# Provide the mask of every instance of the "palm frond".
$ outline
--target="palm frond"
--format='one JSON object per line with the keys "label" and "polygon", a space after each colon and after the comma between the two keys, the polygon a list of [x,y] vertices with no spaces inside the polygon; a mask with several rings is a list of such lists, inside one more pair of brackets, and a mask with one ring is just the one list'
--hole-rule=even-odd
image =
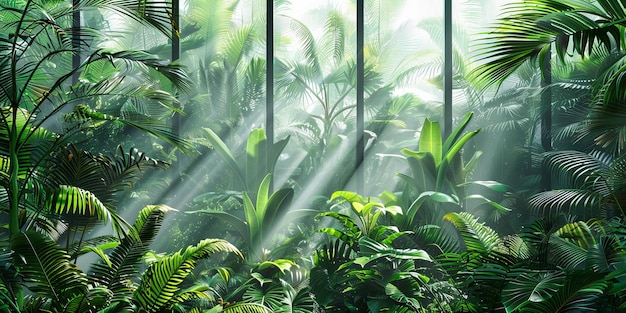
{"label": "palm frond", "polygon": [[107,235],[97,237],[85,239],[79,242],[75,242],[68,247],[66,249],[71,258],[71,259],[75,259],[82,255],[92,252],[95,253],[107,263],[111,263],[110,262],[104,252],[106,250],[112,249],[118,246],[120,242],[119,237],[115,236]]}
{"label": "palm frond", "polygon": [[586,311],[591,312],[595,311],[598,305],[598,301],[606,288],[607,284],[604,278],[604,274],[600,274],[589,271],[575,271],[568,274],[562,287],[558,288],[549,299],[542,299],[542,301],[530,302],[523,308],[525,312],[539,313],[542,312],[582,312]]}
{"label": "palm frond", "polygon": [[173,210],[169,207],[161,205],[162,206],[148,206],[142,209],[139,214],[132,227],[132,233],[122,239],[118,246],[114,249],[108,257],[109,263],[103,261],[94,264],[90,270],[90,280],[99,286],[103,286],[112,291],[114,295],[111,301],[117,301],[124,302],[132,296],[131,286],[139,275],[139,266],[143,264],[144,255],[149,251],[149,245],[156,236],[159,230],[166,213]]}
{"label": "palm frond", "polygon": [[547,153],[545,160],[545,165],[552,177],[551,181],[554,188],[584,188],[590,184],[597,185],[602,178],[597,174],[605,165],[591,155],[577,151],[557,151],[559,152]]}
{"label": "palm frond", "polygon": [[229,65],[226,69],[230,72],[234,72],[240,65],[246,56],[250,53],[257,36],[254,29],[251,25],[246,25],[242,27],[231,31],[228,38],[225,42],[222,48],[225,56],[225,61]]}
{"label": "palm frond", "polygon": [[547,262],[547,259],[549,251],[549,245],[552,238],[551,235],[568,222],[563,214],[555,214],[534,220],[531,224],[523,228],[520,234],[520,236],[527,244],[531,251],[532,255],[540,261]]}
{"label": "palm frond", "polygon": [[586,268],[593,270],[595,272],[607,272],[616,271],[621,268],[626,264],[626,252],[623,246],[619,245],[619,240],[612,236],[601,236],[596,244],[589,247],[586,262]]}
{"label": "palm frond", "polygon": [[138,112],[127,112],[125,117],[117,117],[101,113],[91,109],[85,105],[76,105],[73,112],[81,117],[88,118],[94,121],[116,121],[121,123],[143,131],[156,137],[186,152],[190,152],[192,148],[190,143],[173,132],[170,126],[161,121],[148,116],[143,115]]}
{"label": "palm frond", "polygon": [[148,25],[157,29],[168,37],[172,36],[172,30],[178,28],[173,19],[171,9],[171,5],[170,1],[162,0],[146,0],[142,1],[132,0],[89,0],[87,1],[81,1],[75,10],[86,10],[90,8],[96,8],[108,10],[118,13],[125,17],[138,22],[144,25]]}
{"label": "palm frond", "polygon": [[562,61],[566,53],[572,50],[583,56],[590,54],[596,45],[604,45],[610,50],[614,47],[619,47],[621,43],[620,29],[618,25],[621,18],[617,15],[618,10],[603,10],[610,7],[621,8],[621,4],[614,0],[600,0],[596,2],[602,6],[586,2],[572,1],[552,1],[526,0],[506,4],[502,10],[504,17],[500,18],[491,32],[485,33],[483,38],[478,41],[477,48],[477,60],[484,63],[470,73],[473,79],[485,85],[500,83],[514,71],[525,62],[543,58],[550,51],[550,47],[554,45],[556,49],[556,53]]}
{"label": "palm frond", "polygon": [[201,241],[195,246],[189,246],[184,250],[162,258],[151,264],[142,276],[142,281],[133,294],[135,299],[144,311],[149,312],[156,312],[165,308],[165,306],[175,295],[184,278],[192,271],[196,263],[200,259],[205,258],[217,252],[231,252],[243,258],[239,250],[226,241],[218,239],[206,239]]}
{"label": "palm frond", "polygon": [[180,64],[172,63],[165,63],[159,58],[144,51],[136,50],[128,50],[116,52],[111,52],[101,50],[97,51],[88,59],[87,64],[97,60],[103,59],[113,63],[118,66],[123,74],[129,74],[138,69],[142,72],[146,73],[150,70],[154,70],[165,77],[180,90],[185,91],[190,91],[193,84]]}
{"label": "palm frond", "polygon": [[301,47],[304,54],[306,64],[310,66],[313,74],[317,77],[321,77],[322,71],[319,59],[316,42],[314,37],[310,29],[302,22],[292,18],[291,23],[291,27],[295,33],[297,37],[301,42]]}
{"label": "palm frond", "polygon": [[64,307],[64,311],[69,313],[70,312],[76,313],[83,312],[92,312],[94,308],[100,308],[105,307],[109,305],[109,300],[112,296],[112,292],[106,288],[100,287],[90,288],[86,293],[77,295],[72,298],[68,302]]}
{"label": "palm frond", "polygon": [[578,189],[560,189],[542,192],[534,195],[529,199],[529,205],[534,211],[544,215],[549,215],[563,213],[569,213],[573,214],[580,213],[584,215],[595,216],[603,214],[601,205],[604,201],[603,197],[597,193],[590,191]]}
{"label": "palm frond", "polygon": [[588,251],[570,241],[565,240],[555,234],[552,234],[548,248],[549,249],[548,256],[550,263],[565,269],[578,269],[583,267]]}
{"label": "palm frond", "polygon": [[[238,303],[225,307],[220,311],[215,312],[232,313],[267,313],[272,312],[268,308],[260,304],[252,303]],[[211,312],[213,311],[208,311]]]}
{"label": "palm frond", "polygon": [[[608,152],[614,155],[620,155],[626,147],[626,130],[623,123],[626,119],[626,110],[619,103],[621,102],[611,100],[606,102],[593,105],[590,111],[586,121],[581,127],[580,136],[587,135],[593,136],[596,144],[604,149]],[[626,94],[621,96],[626,99]]]}
{"label": "palm frond", "polygon": [[126,234],[130,225],[121,217],[117,213],[106,206],[91,192],[78,187],[73,186],[61,185],[50,194],[46,202],[46,206],[51,213],[61,215],[75,227],[79,227],[90,226],[94,222],[92,217],[106,225],[110,221],[113,228],[118,235]]}
{"label": "palm frond", "polygon": [[16,234],[11,240],[11,248],[14,252],[14,257],[15,266],[25,278],[29,289],[38,295],[45,296],[52,300],[54,306],[61,306],[73,296],[87,292],[87,279],[85,274],[75,265],[71,263],[69,255],[63,250],[59,248],[58,244],[47,237],[39,233],[29,231]]}
{"label": "palm frond", "polygon": [[474,251],[487,254],[498,247],[501,243],[499,236],[495,231],[482,223],[479,223],[477,218],[466,212],[455,213],[457,212],[452,212],[445,215],[444,219],[452,223],[460,233],[462,237],[466,247],[470,251]]}
{"label": "palm frond", "polygon": [[320,49],[323,51],[329,51],[335,64],[340,64],[345,56],[345,47],[346,33],[344,15],[336,10],[333,10],[329,12],[324,25],[324,39],[326,39],[329,45],[329,49]]}
{"label": "palm frond", "polygon": [[507,311],[511,312],[519,310],[524,310],[529,304],[541,302],[549,300],[553,294],[562,288],[565,281],[565,277],[562,273],[556,272],[535,272],[522,273],[506,285],[502,292],[503,303]]}

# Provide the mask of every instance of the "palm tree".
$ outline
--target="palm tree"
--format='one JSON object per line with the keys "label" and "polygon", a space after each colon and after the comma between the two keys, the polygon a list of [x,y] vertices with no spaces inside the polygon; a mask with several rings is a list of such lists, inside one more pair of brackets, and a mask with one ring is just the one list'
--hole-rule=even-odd
{"label": "palm tree", "polygon": [[[148,206],[141,210],[126,236],[121,239],[117,237],[101,238],[90,241],[89,245],[81,246],[77,251],[81,254],[98,251],[98,260],[87,273],[78,268],[71,260],[70,250],[59,247],[54,240],[43,234],[32,231],[22,232],[11,238],[10,246],[15,268],[0,271],[4,280],[0,281],[3,303],[9,303],[8,312],[39,311],[62,312],[136,312],[158,312],[169,311],[194,299],[208,299],[213,301],[213,305],[196,307],[205,308],[217,305],[217,301],[201,290],[185,290],[181,288],[182,282],[191,272],[198,261],[218,252],[229,252],[243,258],[237,249],[226,241],[218,239],[205,239],[194,245],[172,254],[161,256],[150,262],[146,270],[141,274],[140,269],[144,264],[146,256],[150,251],[149,247],[161,226],[166,213],[173,210],[166,206]],[[21,287],[33,292],[22,298],[12,298],[6,294],[16,295]],[[10,276],[13,270],[19,271],[20,276]],[[110,253],[105,253],[101,250],[114,247]]]}
{"label": "palm tree", "polygon": [[[33,192],[36,185],[32,178],[46,177],[37,172],[45,169],[47,157],[70,140],[72,136],[106,122],[118,123],[140,129],[185,149],[187,145],[171,132],[163,122],[152,119],[139,113],[120,117],[98,112],[99,104],[122,99],[127,101],[146,100],[161,104],[170,109],[176,101],[172,95],[154,86],[137,81],[127,83],[125,77],[144,72],[157,72],[183,90],[189,84],[180,67],[163,63],[157,58],[140,50],[114,51],[82,44],[80,52],[75,50],[71,40],[78,38],[96,38],[87,28],[73,29],[70,21],[73,13],[93,8],[113,11],[146,25],[150,25],[169,35],[171,26],[166,1],[80,1],[76,7],[68,3],[30,0],[3,3],[0,64],[1,90],[0,88],[1,114],[0,123],[3,178],[2,184],[6,191],[5,195],[10,235],[16,235],[21,228],[19,213],[28,207],[25,201],[41,196]],[[112,76],[80,79],[72,86],[72,76],[86,73],[90,67],[103,67],[115,69],[106,72]],[[58,191],[64,193],[53,199],[64,199],[70,194],[82,193],[84,200],[92,196],[87,193],[71,188]],[[80,53],[84,60],[77,66],[73,66],[71,60],[74,53]],[[63,120],[69,120],[68,128],[64,129]]]}
{"label": "palm tree", "polygon": [[626,11],[622,3],[614,0],[574,1],[544,1],[527,0],[513,2],[503,7],[505,16],[499,19],[495,27],[482,38],[478,40],[477,59],[480,64],[470,75],[481,86],[500,84],[525,62],[535,62],[550,58],[552,50],[561,63],[575,61],[579,58],[587,58],[599,49],[603,50],[607,60],[611,60],[611,65],[596,74],[587,106],[591,109],[579,130],[579,136],[587,136],[594,133],[597,146],[614,155],[622,154],[624,147],[623,108],[620,104],[624,100],[622,75],[623,71],[624,55],[620,52],[623,44],[623,30],[625,25],[622,17]]}
{"label": "palm tree", "polygon": [[[83,277],[69,260],[77,258],[92,239],[84,236],[96,222],[111,222],[118,236],[128,234],[132,228],[116,214],[116,202],[123,187],[135,181],[137,169],[162,163],[146,157],[137,151],[122,152],[119,159],[86,152],[71,143],[82,140],[101,124],[111,123],[127,126],[144,131],[187,151],[189,145],[172,133],[166,123],[137,112],[120,116],[100,112],[108,103],[141,102],[173,110],[176,99],[157,84],[146,84],[138,78],[156,74],[182,91],[190,85],[181,67],[166,63],[145,51],[103,49],[97,46],[100,33],[88,27],[72,27],[73,14],[94,9],[116,12],[118,17],[130,19],[170,35],[171,29],[167,1],[81,1],[77,2],[25,0],[1,3],[0,60],[0,184],[3,188],[1,212],[13,250],[25,249],[12,255],[16,267],[21,268],[29,284],[48,284],[54,299],[38,301],[42,305],[51,305],[55,308],[73,298],[79,290],[87,291]],[[36,261],[22,262],[38,252],[50,255],[51,265],[63,280],[56,286],[48,281],[38,281],[42,277]],[[18,310],[25,305],[22,287],[15,287],[10,292]],[[66,236],[65,250],[59,250],[55,242],[62,235]],[[62,300],[54,288],[69,286]],[[71,61],[76,54],[82,57],[78,65]],[[101,69],[101,75],[92,75],[96,69]],[[103,294],[99,293],[87,295],[99,298]],[[79,278],[75,287],[71,281]],[[59,267],[54,268],[57,259]]]}

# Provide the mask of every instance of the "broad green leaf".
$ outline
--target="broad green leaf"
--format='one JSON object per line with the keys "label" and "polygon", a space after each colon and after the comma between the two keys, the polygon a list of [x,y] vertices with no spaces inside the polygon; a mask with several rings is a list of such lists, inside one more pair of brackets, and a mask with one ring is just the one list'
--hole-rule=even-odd
{"label": "broad green leaf", "polygon": [[269,199],[269,195],[272,175],[268,173],[264,178],[260,185],[258,189],[256,203],[257,217],[261,222],[266,214]]}
{"label": "broad green leaf", "polygon": [[447,137],[443,145],[443,153],[447,153],[456,142],[465,129],[469,122],[473,116],[474,112],[468,112],[464,117],[462,121],[453,129],[451,134]]}
{"label": "broad green leaf", "polygon": [[506,192],[511,190],[511,189],[508,185],[495,181],[470,181],[460,185],[460,186],[477,185],[483,186],[491,190],[501,192]]}
{"label": "broad green leaf", "polygon": [[425,119],[424,124],[422,127],[419,140],[419,152],[426,152],[432,154],[435,161],[435,165],[438,165],[442,159],[442,140],[440,128],[438,122]]}
{"label": "broad green leaf", "polygon": [[261,239],[262,227],[261,222],[258,217],[255,206],[247,193],[243,191],[243,200],[244,212],[245,218],[249,228],[250,239],[254,241],[256,246],[256,240]]}
{"label": "broad green leaf", "polygon": [[267,174],[265,173],[267,166],[267,158],[268,150],[266,134],[264,129],[258,128],[255,129],[249,134],[246,147],[246,162],[245,167],[247,180],[246,184],[247,188],[256,188],[256,186],[252,185],[259,178]]}
{"label": "broad green leaf", "polygon": [[207,135],[207,138],[215,150],[217,154],[221,156],[231,169],[237,176],[240,180],[241,184],[244,186],[246,185],[246,181],[245,176],[230,150],[214,131],[208,128],[203,128]]}
{"label": "broad green leaf", "polygon": [[294,194],[294,190],[291,188],[283,188],[274,192],[270,197],[268,201],[263,219],[261,224],[266,230],[270,231],[274,229],[281,218],[282,219],[289,211],[290,207]]}
{"label": "broad green leaf", "polygon": [[354,202],[361,203],[365,203],[366,201],[362,196],[354,192],[348,191],[336,191],[331,195],[330,200],[334,200],[341,197],[342,198],[351,203],[356,203]]}
{"label": "broad green leaf", "polygon": [[474,194],[466,197],[466,199],[471,200],[471,199],[480,200],[482,201],[482,204],[487,204],[493,207],[499,211],[502,212],[509,212],[512,210],[508,208],[507,208],[502,205],[483,196],[478,194]]}

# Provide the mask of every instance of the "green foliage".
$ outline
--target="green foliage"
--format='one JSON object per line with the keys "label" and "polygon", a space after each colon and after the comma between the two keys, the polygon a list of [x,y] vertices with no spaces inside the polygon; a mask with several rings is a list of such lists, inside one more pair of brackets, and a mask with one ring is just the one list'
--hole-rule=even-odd
{"label": "green foliage", "polygon": [[179,292],[179,286],[190,273],[199,259],[205,258],[217,252],[225,251],[237,254],[243,258],[239,251],[229,243],[223,240],[217,239],[207,239],[200,242],[195,246],[191,246],[182,251],[160,258],[155,262],[150,264],[142,276],[141,282],[133,292],[133,298],[138,305],[140,311],[151,312],[157,312],[174,304],[199,297],[207,297],[204,293],[192,290]]}
{"label": "green foliage", "polygon": [[473,115],[469,112],[444,142],[441,136],[441,132],[438,123],[427,119],[422,128],[417,152],[406,148],[401,151],[411,170],[411,176],[402,173],[398,174],[406,184],[407,189],[403,190],[401,198],[387,193],[386,197],[393,202],[397,201],[407,208],[405,214],[396,223],[403,228],[412,228],[417,221],[437,224],[445,213],[441,208],[450,208],[454,210],[465,207],[468,200],[480,200],[479,204],[486,204],[492,207],[501,214],[506,213],[509,209],[479,194],[466,195],[466,188],[471,185],[485,187],[490,190],[501,192],[508,190],[507,186],[494,181],[468,181],[468,177],[481,153],[476,152],[470,161],[464,162],[460,152],[467,142],[477,134],[479,130],[463,133]]}
{"label": "green foliage", "polygon": [[[466,301],[454,303],[473,312],[503,308],[508,312],[527,312],[603,310],[617,307],[623,303],[622,295],[614,292],[615,288],[620,285],[624,274],[619,268],[624,262],[624,250],[614,233],[615,225],[599,228],[597,223],[569,221],[561,216],[553,216],[536,220],[522,230],[519,236],[509,236],[501,238],[495,233],[484,230],[484,226],[475,222],[456,220],[455,225],[459,229],[468,249],[460,254],[450,253],[441,255],[436,259],[446,273],[457,282],[457,287],[467,295]],[[489,238],[498,244],[491,249],[485,248],[485,244],[478,244],[478,238]]]}
{"label": "green foliage", "polygon": [[327,227],[320,228],[319,231],[328,234],[334,238],[330,244],[317,251],[315,255],[314,266],[311,270],[311,290],[315,295],[317,302],[328,312],[339,312],[368,310],[372,313],[387,309],[395,311],[400,310],[421,311],[423,304],[429,302],[422,295],[422,286],[428,283],[429,279],[426,275],[419,273],[420,265],[431,261],[430,256],[423,250],[393,247],[393,243],[405,234],[392,227],[380,224],[380,216],[385,213],[400,214],[397,207],[387,207],[376,201],[372,201],[354,193],[342,191],[334,194],[332,198],[341,197],[351,204],[351,215],[335,212],[322,212],[317,217],[331,217],[340,224],[343,228]]}
{"label": "green foliage", "polygon": [[[555,124],[559,125],[565,118],[573,122],[566,127],[561,134],[574,134],[573,138],[575,142],[590,142],[595,149],[602,150],[614,156],[622,155],[624,147],[624,112],[622,104],[624,97],[624,86],[623,75],[624,67],[623,36],[625,24],[623,19],[624,5],[618,0],[568,1],[542,1],[529,0],[511,2],[504,7],[503,15],[486,35],[477,42],[476,58],[479,64],[470,75],[473,81],[483,87],[495,84],[499,85],[522,65],[530,62],[535,68],[540,67],[543,76],[568,69],[575,69],[562,82],[548,87],[557,91],[563,87],[574,87],[585,89],[583,97],[572,98],[572,88],[565,88],[571,94],[564,97],[573,102],[581,102],[576,106],[566,103],[567,110],[563,110]],[[550,60],[554,53],[558,59],[548,72],[544,60]],[[581,79],[580,73],[584,74],[587,78]]]}
{"label": "green foliage", "polygon": [[622,179],[626,174],[622,165],[624,158],[622,157],[612,160],[608,165],[592,155],[576,151],[558,151],[545,154],[544,164],[549,174],[553,189],[533,195],[529,200],[530,207],[543,215],[563,213],[579,215],[584,218],[605,218],[609,219],[615,216],[624,216],[623,206],[624,202]]}
{"label": "green foliage", "polygon": [[[89,272],[85,273],[70,261],[71,255],[53,240],[44,234],[31,231],[19,233],[10,239],[11,253],[2,254],[6,262],[12,257],[12,266],[2,270],[2,283],[0,289],[2,296],[7,298],[6,303],[12,303],[16,288],[27,288],[37,297],[28,297],[26,302],[16,298],[14,304],[21,303],[21,311],[44,310],[54,312],[95,312],[99,310],[110,312],[157,312],[186,302],[192,299],[209,297],[201,290],[180,290],[180,285],[193,269],[199,259],[206,258],[218,252],[229,252],[243,258],[237,249],[226,241],[217,239],[207,239],[176,253],[164,256],[149,265],[144,272],[140,274],[140,269],[145,260],[146,254],[150,252],[149,245],[157,234],[165,214],[172,209],[165,206],[148,206],[142,210],[129,232],[106,257],[107,261],[103,260],[93,265]],[[13,306],[9,312],[20,312]]]}
{"label": "green foliage", "polygon": [[250,192],[256,192],[261,186],[261,184],[268,174],[272,174],[279,157],[288,142],[289,137],[280,141],[270,144],[267,139],[264,129],[257,128],[248,135],[244,159],[240,158],[231,151],[215,132],[205,127],[206,138],[216,153],[225,161],[228,166],[236,175],[238,182],[233,185],[241,187],[232,190],[238,190]]}
{"label": "green foliage", "polygon": [[[71,137],[105,121],[119,122],[144,131],[184,149],[186,143],[175,136],[162,123],[157,123],[140,114],[122,117],[107,115],[98,111],[97,104],[107,100],[132,101],[143,101],[171,110],[175,100],[169,93],[158,89],[158,85],[149,86],[126,78],[151,69],[181,88],[189,86],[185,73],[176,65],[161,64],[159,59],[144,52],[135,50],[119,51],[106,51],[93,46],[81,45],[81,63],[77,65],[71,63],[77,37],[96,41],[101,38],[97,32],[81,32],[71,25],[72,13],[93,9],[111,10],[145,24],[164,31],[170,20],[163,1],[82,1],[76,6],[59,5],[55,2],[30,0],[23,2],[7,2],[2,12],[2,25],[0,33],[0,79],[2,86],[0,93],[0,104],[2,119],[0,127],[0,151],[2,162],[2,182],[7,191],[5,198],[11,236],[17,234],[22,226],[18,216],[21,209],[31,209],[27,203],[41,196],[36,193],[27,193],[26,190],[36,190],[41,184],[45,184],[45,174],[38,172],[50,165],[48,157],[67,144]],[[95,81],[77,79],[90,65],[106,61],[118,69],[109,77],[101,77]],[[87,193],[74,190],[72,194],[82,194],[85,201]],[[68,195],[70,189],[66,189],[62,198]]]}
{"label": "green foliage", "polygon": [[287,188],[280,189],[270,194],[270,188],[271,174],[267,174],[261,183],[254,202],[248,193],[243,192],[243,216],[238,216],[228,212],[224,211],[205,209],[197,211],[188,211],[187,214],[207,214],[232,226],[236,232],[237,231],[245,246],[244,251],[248,252],[254,261],[265,260],[266,256],[263,250],[270,248],[272,235],[278,231],[278,223],[290,212],[288,211],[293,195],[293,188]]}
{"label": "green foliage", "polygon": [[65,251],[59,248],[58,244],[46,236],[35,232],[21,232],[11,238],[11,247],[14,257],[14,264],[22,276],[27,287],[39,297],[50,299],[50,309],[54,311],[60,311],[65,304],[78,295],[83,295],[88,291],[86,275],[73,264]]}

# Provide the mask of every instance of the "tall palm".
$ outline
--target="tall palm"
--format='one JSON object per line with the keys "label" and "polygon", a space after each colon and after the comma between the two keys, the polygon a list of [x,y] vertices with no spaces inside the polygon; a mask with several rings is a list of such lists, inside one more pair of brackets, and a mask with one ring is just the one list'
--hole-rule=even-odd
{"label": "tall palm", "polygon": [[[477,41],[477,60],[481,63],[472,73],[472,78],[479,84],[483,86],[501,83],[525,62],[541,61],[551,57],[552,50],[560,62],[570,62],[579,58],[587,58],[596,49],[601,48],[611,52],[623,49],[623,30],[626,25],[623,18],[626,13],[623,3],[614,0],[572,1],[551,1],[525,0],[509,3],[503,7],[504,17],[500,18],[491,31]],[[624,151],[624,131],[623,106],[619,104],[624,100],[623,85],[624,55],[620,54],[617,58],[612,59],[612,64],[605,70],[596,74],[591,99],[588,104],[591,110],[580,133],[584,135],[593,132],[600,132],[595,137],[596,144],[617,155]]]}
{"label": "tall palm", "polygon": [[[324,172],[330,174],[329,183],[320,193],[327,194],[338,188],[342,188],[352,174],[353,168],[337,166],[339,162],[325,162],[330,159],[343,159],[342,163],[354,164],[353,157],[350,153],[355,144],[353,136],[355,129],[357,67],[355,55],[352,48],[354,24],[340,8],[329,5],[315,10],[313,14],[323,23],[319,26],[307,19],[286,16],[278,22],[289,26],[291,40],[299,44],[298,51],[280,54],[276,62],[276,79],[277,119],[278,133],[292,135],[292,142],[300,145],[297,149],[289,150],[290,158],[301,163],[294,165],[302,170],[301,176],[298,180],[306,185],[311,179],[318,180],[315,184],[319,187],[319,168],[328,167]],[[372,109],[368,113],[374,116],[380,108],[387,104],[391,89],[382,81],[380,72],[372,63],[366,62],[364,75],[365,87],[365,107]],[[315,32],[316,26],[321,27],[321,32]]]}
{"label": "tall palm", "polygon": [[[1,111],[0,124],[3,177],[2,184],[6,191],[7,207],[10,235],[20,232],[19,211],[25,208],[24,200],[31,195],[24,192],[32,189],[32,178],[46,166],[46,157],[69,140],[69,135],[88,130],[95,125],[107,122],[117,123],[140,129],[178,146],[185,147],[184,142],[174,135],[164,123],[138,114],[121,117],[98,113],[99,104],[122,99],[127,101],[148,100],[171,109],[176,101],[174,97],[157,86],[130,79],[134,75],[141,77],[142,73],[157,72],[180,88],[187,88],[188,82],[180,67],[162,62],[157,58],[141,50],[114,51],[83,44],[77,51],[76,41],[97,38],[88,28],[77,29],[72,27],[72,14],[93,8],[114,11],[122,16],[153,27],[169,35],[171,27],[167,1],[80,1],[76,7],[67,1],[48,1],[28,0],[24,1],[3,2],[0,61],[0,102]],[[106,77],[85,77],[72,86],[72,76],[87,73],[89,68],[101,66],[112,68]],[[72,56],[78,52],[83,58],[78,66],[72,65]],[[70,129],[63,129],[63,120],[72,121]]]}

